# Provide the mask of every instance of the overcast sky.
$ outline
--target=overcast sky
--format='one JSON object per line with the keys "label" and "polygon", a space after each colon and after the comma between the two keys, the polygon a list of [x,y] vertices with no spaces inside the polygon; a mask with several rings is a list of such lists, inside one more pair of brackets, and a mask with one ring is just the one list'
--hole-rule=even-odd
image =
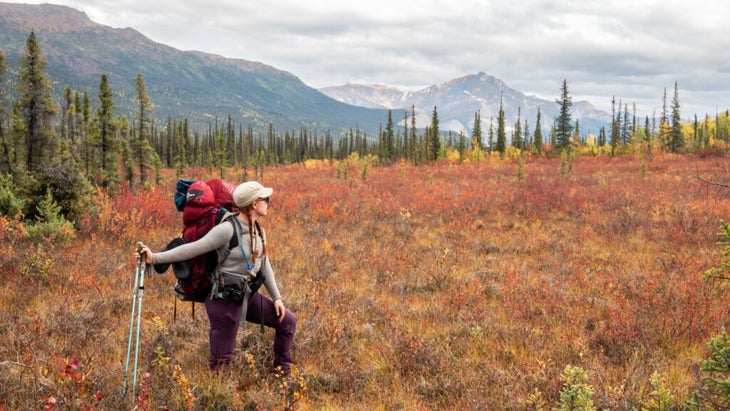
{"label": "overcast sky", "polygon": [[118,28],[131,27],[155,41],[183,50],[196,50],[265,63],[298,76],[305,84],[317,88],[350,82],[389,85],[412,91],[482,71],[495,76],[512,88],[550,100],[558,99],[563,79],[567,80],[572,101],[586,100],[609,112],[612,98],[636,106],[640,115],[660,115],[665,88],[670,104],[676,80],[678,84],[682,118],[700,117],[730,108],[730,0],[556,0],[552,1],[442,0],[271,0],[263,1],[241,0],[21,0],[16,3],[55,3],[69,6],[85,12],[92,21]]}

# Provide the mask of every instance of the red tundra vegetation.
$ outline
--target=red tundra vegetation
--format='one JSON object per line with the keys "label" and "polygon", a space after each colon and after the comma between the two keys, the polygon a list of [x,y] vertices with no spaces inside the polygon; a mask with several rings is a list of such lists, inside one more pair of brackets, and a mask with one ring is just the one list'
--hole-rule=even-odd
{"label": "red tundra vegetation", "polygon": [[[729,304],[725,279],[706,280],[705,271],[722,264],[719,224],[730,216],[730,163],[724,155],[657,155],[653,156],[581,157],[568,164],[558,159],[532,158],[522,161],[491,157],[478,164],[395,165],[375,168],[356,158],[337,164],[316,161],[266,169],[258,179],[275,189],[265,226],[275,270],[288,306],[300,317],[294,349],[296,368],[286,381],[268,374],[271,337],[250,324],[242,328],[235,365],[216,375],[207,371],[207,317],[199,304],[193,318],[190,303],[174,302],[172,273],[147,277],[143,302],[138,385],[125,396],[122,390],[133,287],[135,242],[142,241],[158,250],[180,231],[182,218],[171,200],[176,178],[170,172],[163,185],[139,191],[123,190],[113,198],[100,192],[72,242],[28,242],[21,223],[0,218],[0,261],[5,285],[0,290],[0,409],[407,409],[551,409],[561,403],[562,373],[567,366],[582,368],[598,409],[638,409],[657,393],[652,376],[658,376],[678,407],[701,385],[703,376],[697,364],[707,355],[707,343],[727,325]],[[237,183],[243,172],[230,169],[227,179]],[[190,178],[212,177],[202,170],[190,170]]]}

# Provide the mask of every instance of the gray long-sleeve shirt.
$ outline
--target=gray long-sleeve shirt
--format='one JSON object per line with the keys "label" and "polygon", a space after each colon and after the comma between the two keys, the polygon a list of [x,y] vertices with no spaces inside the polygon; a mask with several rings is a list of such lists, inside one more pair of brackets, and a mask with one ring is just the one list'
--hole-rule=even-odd
{"label": "gray long-sleeve shirt", "polygon": [[[255,247],[257,254],[254,268],[249,270],[241,250],[244,250],[249,264],[253,261],[251,254],[251,241],[248,224],[243,221],[239,240],[239,245],[230,250],[230,254],[221,264],[221,269],[224,274],[230,274],[250,279],[251,274],[257,275],[264,274],[265,278],[264,284],[271,298],[275,300],[281,297],[269,259],[263,255],[263,243],[266,235],[262,232],[260,237],[256,231],[254,237]],[[184,261],[213,250],[217,250],[223,247],[227,248],[234,233],[234,228],[231,222],[225,221],[213,227],[204,237],[196,241],[179,246],[170,250],[153,254],[153,263],[157,264]],[[229,218],[237,218],[235,215]]]}

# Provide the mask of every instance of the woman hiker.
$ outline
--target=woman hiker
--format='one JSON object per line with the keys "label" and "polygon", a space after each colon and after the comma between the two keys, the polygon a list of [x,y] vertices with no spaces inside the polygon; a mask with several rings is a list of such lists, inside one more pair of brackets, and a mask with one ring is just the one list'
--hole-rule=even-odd
{"label": "woman hiker", "polygon": [[[143,247],[138,255],[145,254],[145,264],[162,264],[184,261],[213,250],[227,247],[235,231],[239,231],[238,246],[234,247],[220,265],[224,284],[238,284],[238,290],[245,290],[241,282],[249,283],[256,276],[263,275],[269,298],[257,292],[248,298],[245,319],[250,322],[261,323],[275,329],[273,371],[282,375],[288,375],[291,371],[292,360],[291,349],[297,321],[296,315],[285,307],[269,259],[266,254],[266,236],[258,220],[267,215],[270,197],[274,190],[254,181],[238,184],[233,193],[233,199],[239,211],[232,217],[239,229],[234,229],[234,224],[222,223],[215,226],[203,237],[196,241],[178,246],[166,251],[154,253],[147,247]],[[209,366],[213,371],[230,363],[233,356],[236,337],[244,310],[239,293],[218,292],[215,296],[209,294],[204,303],[210,321],[209,339],[210,349]],[[228,294],[238,294],[236,298],[225,298]]]}

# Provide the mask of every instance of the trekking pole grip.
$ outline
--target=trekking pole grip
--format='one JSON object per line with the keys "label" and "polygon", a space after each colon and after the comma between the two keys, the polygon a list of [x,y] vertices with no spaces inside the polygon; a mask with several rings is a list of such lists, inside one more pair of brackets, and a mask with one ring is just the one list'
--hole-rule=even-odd
{"label": "trekking pole grip", "polygon": [[141,253],[142,249],[146,247],[140,240],[136,244],[136,252],[138,253],[139,257],[138,261],[137,262],[138,267],[145,267],[146,265],[146,260],[145,262],[146,257],[142,252]]}

